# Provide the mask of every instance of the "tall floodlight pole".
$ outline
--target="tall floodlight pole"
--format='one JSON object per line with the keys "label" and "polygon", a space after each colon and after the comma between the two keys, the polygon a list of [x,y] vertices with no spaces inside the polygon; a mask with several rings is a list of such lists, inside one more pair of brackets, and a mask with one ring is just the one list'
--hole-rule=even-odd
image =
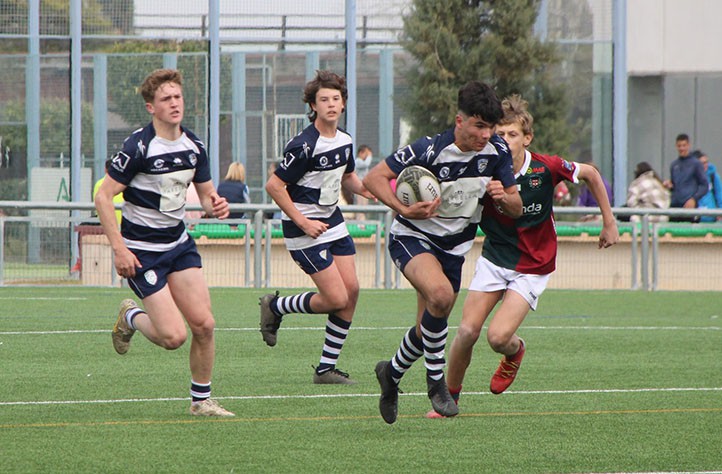
{"label": "tall floodlight pole", "polygon": [[618,206],[624,205],[627,191],[628,145],[628,86],[626,30],[627,22],[627,0],[614,0],[613,9],[613,90],[614,103],[613,114],[613,142],[614,182],[613,187],[614,201],[613,205]]}
{"label": "tall floodlight pole", "polygon": [[213,181],[216,186],[218,185],[220,169],[219,162],[220,130],[220,44],[220,0],[209,0],[209,49],[210,67],[208,87],[209,87],[209,126],[208,153]]}
{"label": "tall floodlight pole", "polygon": [[[82,53],[82,0],[70,0],[70,13],[71,57],[70,63],[71,73],[71,89],[70,93],[71,105],[71,154],[70,183],[70,200],[75,203],[81,201],[82,135],[82,99],[81,95]],[[79,253],[78,244],[78,232],[72,231],[71,250],[72,262],[77,262]],[[79,211],[72,210],[71,217],[79,217]]]}
{"label": "tall floodlight pole", "polygon": [[356,137],[357,101],[356,52],[356,0],[346,0],[345,10],[346,24],[346,77],[348,93],[348,97],[346,109],[346,130],[355,141]]}

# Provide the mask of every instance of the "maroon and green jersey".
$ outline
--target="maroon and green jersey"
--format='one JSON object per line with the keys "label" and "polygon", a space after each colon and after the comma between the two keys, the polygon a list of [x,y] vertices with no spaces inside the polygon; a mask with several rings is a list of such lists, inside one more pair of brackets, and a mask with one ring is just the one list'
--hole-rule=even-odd
{"label": "maroon and green jersey", "polygon": [[544,275],[554,271],[557,248],[557,238],[553,213],[554,188],[559,182],[566,180],[578,183],[578,165],[556,156],[547,156],[525,151],[525,161],[516,178],[523,206],[523,213],[517,220],[502,214],[489,196],[485,195],[483,199],[484,206],[480,226],[486,236],[483,244],[482,255],[496,265],[523,273]]}

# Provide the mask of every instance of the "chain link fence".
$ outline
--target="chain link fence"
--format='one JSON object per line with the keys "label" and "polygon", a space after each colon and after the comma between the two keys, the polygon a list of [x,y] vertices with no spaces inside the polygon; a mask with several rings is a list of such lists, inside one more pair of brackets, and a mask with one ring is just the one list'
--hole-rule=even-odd
{"label": "chain link fence", "polygon": [[[92,184],[104,174],[104,161],[119,149],[127,135],[150,120],[136,88],[151,70],[162,67],[178,68],[184,75],[185,123],[218,154],[218,179],[223,177],[231,161],[245,163],[252,203],[271,203],[263,188],[269,167],[279,159],[284,142],[308,123],[301,98],[303,86],[318,68],[347,73],[346,2],[261,0],[218,2],[218,17],[211,15],[209,2],[190,0],[138,2],[131,0],[82,0],[82,49],[79,99],[72,96],[71,29],[74,0],[62,3],[48,0],[0,1],[0,201],[91,201]],[[556,43],[563,59],[555,78],[576,92],[568,123],[578,131],[573,160],[611,152],[611,131],[608,125],[611,105],[611,0],[542,0],[535,32],[542,38]],[[409,140],[403,105],[410,97],[406,78],[418,66],[399,44],[404,16],[413,10],[413,0],[356,0],[355,30],[356,46],[356,146],[367,143],[374,151],[375,163]],[[32,225],[6,221],[5,256],[10,260],[17,258],[33,265],[62,262],[70,270],[80,249],[75,222],[53,222],[51,211],[5,209],[9,216],[40,219]],[[71,104],[80,99],[80,189],[72,189],[72,130]],[[209,47],[211,34],[217,32],[220,45],[219,91],[211,91]],[[218,143],[210,143],[212,119],[208,100],[212,92],[219,92]],[[89,211],[75,217],[81,220],[91,215]]]}

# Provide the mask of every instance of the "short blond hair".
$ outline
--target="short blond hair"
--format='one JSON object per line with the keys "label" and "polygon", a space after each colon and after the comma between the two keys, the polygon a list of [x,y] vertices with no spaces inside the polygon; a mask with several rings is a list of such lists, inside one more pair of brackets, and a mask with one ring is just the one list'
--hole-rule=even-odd
{"label": "short blond hair", "polygon": [[502,102],[502,107],[504,114],[502,118],[499,122],[499,125],[519,124],[524,134],[533,136],[533,117],[528,111],[528,102],[519,95],[514,93],[513,95],[506,97]]}
{"label": "short blond hair", "polygon": [[140,88],[140,93],[146,103],[152,103],[155,97],[156,91],[164,84],[170,82],[182,87],[182,76],[179,71],[172,69],[157,69],[148,75],[144,80]]}
{"label": "short blond hair", "polygon": [[225,177],[225,180],[245,182],[246,178],[246,172],[245,168],[243,164],[239,162],[232,162],[229,166],[227,173]]}

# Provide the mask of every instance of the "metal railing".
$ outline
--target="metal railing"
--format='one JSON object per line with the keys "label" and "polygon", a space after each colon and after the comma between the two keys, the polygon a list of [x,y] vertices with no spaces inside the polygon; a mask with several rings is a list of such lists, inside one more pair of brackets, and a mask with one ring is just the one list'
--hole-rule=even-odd
{"label": "metal railing", "polygon": [[[703,215],[722,220],[722,210],[644,209],[613,208],[623,237],[615,250],[596,254],[591,251],[602,224],[592,219],[600,214],[597,208],[559,207],[555,209],[559,241],[558,270],[550,282],[565,288],[619,288],[648,290],[669,289],[717,289],[717,282],[722,280],[722,223],[653,222],[659,215],[677,219]],[[108,245],[103,237],[86,236],[88,229],[94,234],[101,234],[96,217],[91,217],[94,203],[0,201],[0,239],[0,285],[25,284],[93,284],[118,286],[122,282],[114,271],[110,249],[106,247],[108,262],[96,261],[96,280],[73,270],[81,260],[83,248],[99,249],[93,245]],[[310,286],[310,281],[289,260],[280,232],[280,220],[265,217],[279,211],[278,206],[259,204],[231,204],[231,210],[246,213],[246,219],[191,219],[187,223],[201,250],[213,254],[203,257],[211,286],[275,287],[280,286]],[[387,288],[409,287],[393,264],[385,248],[385,230],[390,227],[394,214],[383,205],[342,206],[349,227],[360,233],[354,235],[357,245],[357,266],[362,287]],[[479,255],[482,237],[468,256],[471,261]],[[598,282],[584,283],[584,271],[593,281],[595,269],[599,275]],[[614,281],[603,279],[607,273],[617,273]],[[206,231],[218,224],[221,234]],[[365,215],[362,221],[353,219],[356,212]],[[623,222],[632,216],[637,216],[638,222]],[[187,210],[201,210],[198,205],[189,206]],[[214,276],[215,267],[224,267]],[[90,267],[81,267],[82,271],[92,271]]]}

